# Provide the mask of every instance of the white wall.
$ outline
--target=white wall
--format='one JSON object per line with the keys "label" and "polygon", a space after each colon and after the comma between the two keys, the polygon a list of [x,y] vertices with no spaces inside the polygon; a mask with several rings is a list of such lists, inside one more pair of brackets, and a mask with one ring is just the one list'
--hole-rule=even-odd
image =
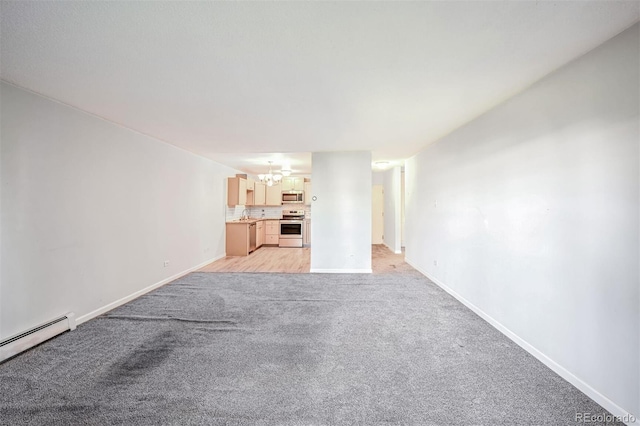
{"label": "white wall", "polygon": [[311,223],[311,233],[313,237],[311,256],[311,272],[371,272],[371,247],[372,185],[371,152],[322,152],[312,154],[313,170],[312,174],[313,192],[318,200],[312,201],[313,219]]}
{"label": "white wall", "polygon": [[372,174],[372,185],[384,185],[384,172],[382,171],[373,171]]}
{"label": "white wall", "polygon": [[[1,110],[1,230],[2,236],[0,298],[0,338],[7,337],[71,310],[81,318],[102,307],[205,262],[224,255],[225,178],[236,171],[148,137],[4,83],[0,86],[2,99]],[[170,261],[169,267],[162,266],[165,259]]]}
{"label": "white wall", "polygon": [[401,166],[395,166],[384,172],[384,176],[383,180],[384,184],[384,243],[392,252],[401,253],[401,174]]}
{"label": "white wall", "polygon": [[408,261],[463,300],[553,368],[614,414],[628,411],[640,417],[639,364],[639,214],[639,30],[637,25],[540,81],[532,87],[422,151],[406,163],[406,256]]}

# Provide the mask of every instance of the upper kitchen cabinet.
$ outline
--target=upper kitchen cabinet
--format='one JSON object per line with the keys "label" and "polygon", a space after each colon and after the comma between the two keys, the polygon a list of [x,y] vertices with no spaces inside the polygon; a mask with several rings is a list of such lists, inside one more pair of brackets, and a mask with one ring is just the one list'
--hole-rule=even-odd
{"label": "upper kitchen cabinet", "polygon": [[293,190],[302,191],[304,190],[304,177],[297,177],[289,176],[282,178],[282,191],[289,191]]}
{"label": "upper kitchen cabinet", "polygon": [[230,206],[243,205],[247,204],[247,180],[243,178],[237,177],[229,177],[228,180],[227,197],[228,195],[227,205]]}
{"label": "upper kitchen cabinet", "polygon": [[266,203],[264,204],[271,206],[282,205],[282,186],[279,184],[275,184],[272,186],[266,186]]}
{"label": "upper kitchen cabinet", "polygon": [[252,206],[260,206],[265,205],[266,197],[265,184],[258,182],[253,181],[253,189],[247,191],[247,205]]}
{"label": "upper kitchen cabinet", "polygon": [[255,182],[253,179],[249,178],[246,179],[247,183],[247,190],[249,191],[253,191],[255,187]]}
{"label": "upper kitchen cabinet", "polygon": [[307,205],[311,205],[312,198],[311,183],[310,181],[306,181],[305,183],[304,181],[304,204]]}

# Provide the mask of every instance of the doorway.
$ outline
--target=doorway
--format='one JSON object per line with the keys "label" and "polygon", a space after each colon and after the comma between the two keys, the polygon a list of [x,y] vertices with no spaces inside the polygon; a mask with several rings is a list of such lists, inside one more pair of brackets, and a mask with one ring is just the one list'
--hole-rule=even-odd
{"label": "doorway", "polygon": [[372,188],[372,244],[383,244],[384,238],[383,232],[384,232],[384,185],[373,185]]}

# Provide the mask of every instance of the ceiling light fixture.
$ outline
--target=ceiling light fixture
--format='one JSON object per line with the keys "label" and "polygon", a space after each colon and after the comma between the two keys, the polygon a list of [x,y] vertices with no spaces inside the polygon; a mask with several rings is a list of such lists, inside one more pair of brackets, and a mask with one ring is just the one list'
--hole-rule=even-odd
{"label": "ceiling light fixture", "polygon": [[374,165],[378,168],[383,169],[389,165],[389,162],[387,161],[379,161],[374,163]]}
{"label": "ceiling light fixture", "polygon": [[273,174],[272,169],[272,161],[269,161],[269,171],[266,175],[262,174],[258,175],[258,177],[260,181],[266,183],[268,187],[269,186],[273,186],[274,184],[278,182],[282,179],[282,175],[280,174]]}

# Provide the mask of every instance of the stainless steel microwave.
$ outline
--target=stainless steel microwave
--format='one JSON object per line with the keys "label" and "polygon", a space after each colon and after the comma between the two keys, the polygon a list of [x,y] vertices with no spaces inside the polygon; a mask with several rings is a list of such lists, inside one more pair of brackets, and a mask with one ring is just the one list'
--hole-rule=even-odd
{"label": "stainless steel microwave", "polygon": [[285,204],[300,204],[304,203],[304,192],[302,191],[283,191],[282,194],[282,203]]}

